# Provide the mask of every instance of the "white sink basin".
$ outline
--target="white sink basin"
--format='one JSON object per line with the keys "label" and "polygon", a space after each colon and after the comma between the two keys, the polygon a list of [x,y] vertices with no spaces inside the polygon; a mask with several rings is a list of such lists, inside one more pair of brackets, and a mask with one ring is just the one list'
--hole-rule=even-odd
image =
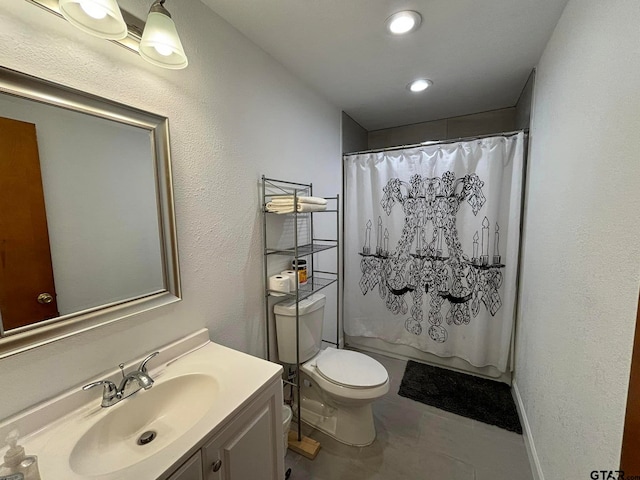
{"label": "white sink basin", "polygon": [[[16,428],[23,435],[20,442],[29,454],[37,455],[42,478],[57,480],[128,480],[167,479],[185,459],[185,455],[196,446],[201,447],[207,439],[220,433],[229,419],[263,387],[281,376],[280,366],[211,342],[205,328],[163,347],[154,348],[161,353],[153,360],[149,374],[156,381],[150,390],[142,390],[111,407],[100,408],[101,394],[98,388],[90,391],[74,388],[0,423],[0,439]],[[140,435],[151,430],[158,434],[154,440],[144,445],[136,444]],[[121,375],[116,368],[99,376],[115,382]],[[129,362],[131,366],[139,365],[142,357]],[[98,379],[85,379],[82,385]],[[0,460],[5,450],[0,445]]]}
{"label": "white sink basin", "polygon": [[[95,476],[113,473],[131,466],[160,451],[188,431],[215,406],[215,401],[220,389],[215,379],[208,375],[196,373],[182,375],[166,380],[159,379],[150,390],[142,390],[112,407],[107,408],[104,416],[88,429],[76,442],[69,459],[69,465],[74,472],[83,476]],[[157,435],[151,442],[143,445],[138,444],[139,437],[150,430]]]}

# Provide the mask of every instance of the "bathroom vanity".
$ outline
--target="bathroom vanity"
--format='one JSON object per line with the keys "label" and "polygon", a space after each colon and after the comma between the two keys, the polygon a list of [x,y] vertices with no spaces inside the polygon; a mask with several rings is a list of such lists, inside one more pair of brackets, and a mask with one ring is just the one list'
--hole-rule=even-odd
{"label": "bathroom vanity", "polygon": [[278,424],[275,417],[274,392],[269,391],[257,398],[251,405],[244,409],[220,432],[211,438],[168,479],[171,480],[188,480],[203,479],[210,480],[234,479],[284,478],[277,466],[283,454],[278,455],[274,442],[274,429]]}
{"label": "bathroom vanity", "polygon": [[[276,401],[276,390],[281,391],[281,384],[278,383],[257,398],[241,411],[219,432],[210,436],[196,452],[176,471],[168,477],[168,480],[212,480],[275,479],[284,478],[283,467],[278,467],[285,452],[278,453],[276,446],[278,433],[274,432],[282,422],[274,416],[280,402]],[[158,478],[167,478],[166,474]]]}
{"label": "bathroom vanity", "polygon": [[[0,424],[0,437],[4,438],[13,429],[19,429],[21,443],[28,454],[38,456],[40,473],[43,479],[59,479],[144,480],[149,479],[172,480],[279,480],[284,478],[282,431],[282,387],[280,366],[210,342],[205,329],[159,349],[159,354],[148,363],[148,373],[155,382],[151,388],[140,391],[110,407],[101,407],[101,388],[84,391],[79,387],[7,420]],[[107,380],[117,382],[121,374],[115,369],[101,378],[88,380]],[[142,359],[136,359],[124,367],[128,372]]]}

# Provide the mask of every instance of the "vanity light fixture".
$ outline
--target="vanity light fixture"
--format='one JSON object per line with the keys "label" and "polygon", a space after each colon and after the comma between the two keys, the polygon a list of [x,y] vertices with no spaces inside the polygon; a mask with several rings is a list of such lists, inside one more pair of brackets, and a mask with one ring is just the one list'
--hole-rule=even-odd
{"label": "vanity light fixture", "polygon": [[73,25],[87,33],[102,38],[112,40],[121,40],[127,37],[128,33],[128,29],[116,0],[59,0],[59,9],[61,14]]}
{"label": "vanity light fixture", "polygon": [[412,92],[416,93],[421,92],[433,85],[433,83],[431,80],[422,78],[423,79],[418,79],[414,81],[407,85],[407,88]]}
{"label": "vanity light fixture", "polygon": [[164,7],[165,0],[153,0],[149,13],[146,24],[140,19],[125,10],[120,9],[116,0],[25,0],[59,17],[65,18],[73,25],[86,32],[109,40],[139,55],[147,61],[159,67],[171,69],[184,69],[188,64],[187,58],[170,14]]}
{"label": "vanity light fixture", "polygon": [[165,0],[155,0],[150,9],[146,24],[140,41],[139,52],[140,56],[147,61],[157,66],[170,69],[183,69],[188,65],[188,61],[173,21],[170,14],[164,6]]}
{"label": "vanity light fixture", "polygon": [[417,12],[407,10],[398,12],[390,16],[386,21],[386,26],[388,31],[393,34],[398,35],[406,34],[416,30],[420,26],[422,19],[421,15]]}

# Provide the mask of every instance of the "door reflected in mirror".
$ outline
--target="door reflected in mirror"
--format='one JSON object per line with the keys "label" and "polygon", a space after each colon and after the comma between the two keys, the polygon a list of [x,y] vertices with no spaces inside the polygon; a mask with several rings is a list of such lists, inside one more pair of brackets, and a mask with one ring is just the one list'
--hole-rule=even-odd
{"label": "door reflected in mirror", "polygon": [[96,325],[96,312],[139,299],[169,293],[177,300],[179,291],[168,143],[168,126],[165,118],[0,68],[0,303],[1,333],[6,337],[45,325],[91,313]]}
{"label": "door reflected in mirror", "polygon": [[[10,330],[59,316],[55,290],[39,157],[35,124],[0,117],[0,316],[4,330]],[[0,97],[0,110],[4,110]]]}

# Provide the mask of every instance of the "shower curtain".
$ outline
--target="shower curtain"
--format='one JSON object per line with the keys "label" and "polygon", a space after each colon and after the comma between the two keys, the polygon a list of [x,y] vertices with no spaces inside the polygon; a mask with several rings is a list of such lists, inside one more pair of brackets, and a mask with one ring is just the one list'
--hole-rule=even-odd
{"label": "shower curtain", "polygon": [[345,156],[344,309],[344,330],[348,336],[378,338],[390,343],[406,345],[443,357],[459,357],[477,367],[492,366],[505,373],[509,367],[509,355],[515,310],[517,265],[519,245],[524,147],[524,133],[509,136],[501,136],[448,144],[421,145],[415,148]]}

